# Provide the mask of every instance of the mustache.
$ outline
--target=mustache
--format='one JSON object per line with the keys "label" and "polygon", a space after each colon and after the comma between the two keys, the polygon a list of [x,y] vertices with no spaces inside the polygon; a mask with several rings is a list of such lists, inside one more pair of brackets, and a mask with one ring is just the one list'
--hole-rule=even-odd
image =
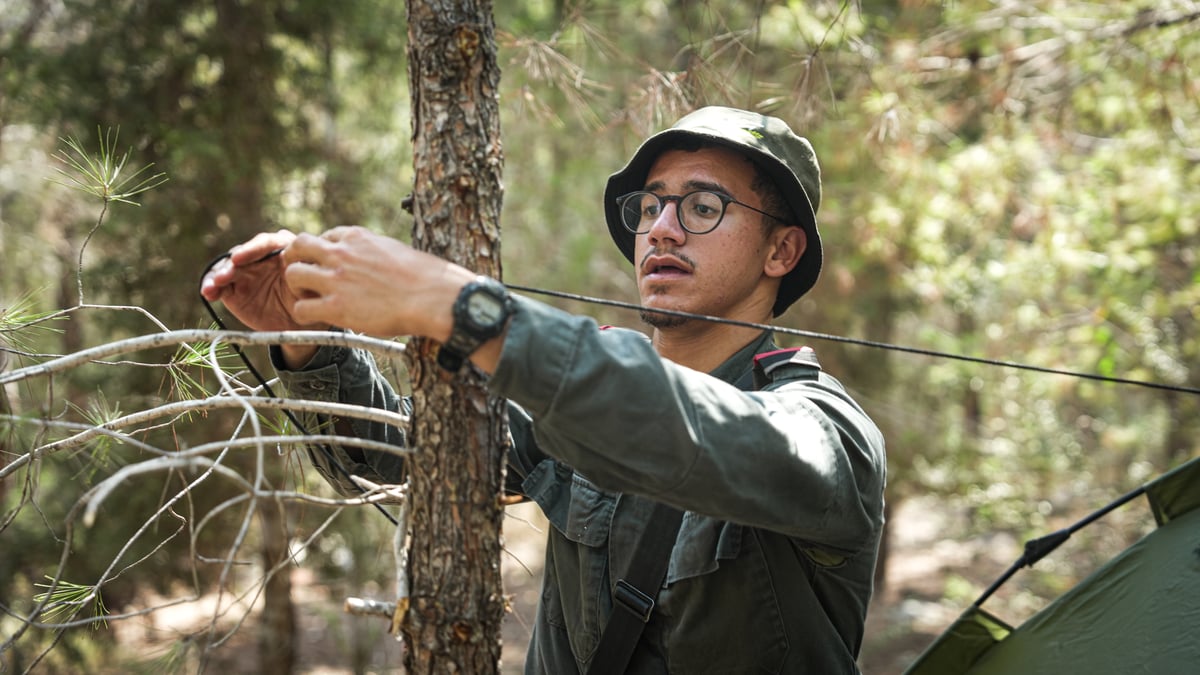
{"label": "mustache", "polygon": [[642,269],[649,257],[656,256],[664,256],[669,255],[674,257],[685,263],[690,267],[694,269],[696,267],[695,263],[690,257],[683,253],[679,252],[677,248],[673,247],[657,247],[648,251],[639,262],[638,269]]}

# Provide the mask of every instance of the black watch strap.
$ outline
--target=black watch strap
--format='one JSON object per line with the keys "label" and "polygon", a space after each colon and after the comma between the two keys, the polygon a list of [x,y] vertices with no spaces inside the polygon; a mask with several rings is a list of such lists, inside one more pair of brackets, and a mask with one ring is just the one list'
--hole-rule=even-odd
{"label": "black watch strap", "polygon": [[513,310],[512,300],[507,290],[501,282],[486,276],[479,276],[463,287],[454,304],[452,311],[454,323],[451,334],[438,351],[437,362],[440,367],[452,372],[458,372],[469,358],[482,344],[502,333]]}
{"label": "black watch strap", "polygon": [[437,364],[442,368],[450,372],[457,372],[461,369],[467,358],[467,356],[451,350],[444,345],[437,351]]}

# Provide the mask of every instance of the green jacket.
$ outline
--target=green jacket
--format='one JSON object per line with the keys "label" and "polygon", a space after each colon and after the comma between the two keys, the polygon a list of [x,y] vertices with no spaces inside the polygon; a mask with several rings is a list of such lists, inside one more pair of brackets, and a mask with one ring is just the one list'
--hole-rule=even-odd
{"label": "green jacket", "polygon": [[[855,673],[883,521],[884,449],[880,432],[837,382],[814,366],[790,363],[759,391],[743,391],[733,384],[750,373],[755,355],[776,349],[766,332],[707,375],[660,359],[642,333],[600,329],[589,319],[570,315],[519,297],[500,362],[489,383],[490,390],[510,401],[510,428],[514,440],[507,487],[539,503],[553,527],[548,535],[542,592],[525,672],[557,675],[587,671],[612,605],[612,591],[655,499],[686,511],[656,607],[634,654],[629,673]],[[410,404],[393,393],[366,353],[326,347],[301,371],[279,373],[293,395],[406,410]],[[402,459],[382,453],[362,455],[335,448],[339,460],[349,471],[377,479],[397,479]],[[402,432],[377,424],[354,422],[356,434],[402,444]],[[309,453],[325,478],[345,492],[352,492],[321,454]]]}

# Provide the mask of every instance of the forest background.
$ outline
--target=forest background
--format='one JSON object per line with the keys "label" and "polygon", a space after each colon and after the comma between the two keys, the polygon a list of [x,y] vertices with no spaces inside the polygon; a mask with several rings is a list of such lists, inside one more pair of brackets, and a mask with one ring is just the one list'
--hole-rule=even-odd
{"label": "forest background", "polygon": [[[808,344],[885,429],[889,454],[889,542],[862,661],[868,673],[899,672],[1019,554],[1021,541],[1064,526],[1198,452],[1200,193],[1200,4],[1188,0],[1103,4],[1076,0],[880,0],[796,2],[543,0],[496,7],[505,193],[501,256],[508,283],[635,302],[631,270],[609,242],[599,203],[604,183],[644,137],[700,104],[731,104],[781,116],[812,141],[822,162],[824,194],[818,217],[827,255],[822,281],[780,323],[821,335],[783,336],[785,344]],[[413,181],[404,6],[387,0],[137,1],[3,0],[0,13],[0,375],[95,346],[161,331],[211,327],[196,290],[208,260],[260,230],[282,227],[310,232],[353,223],[408,240],[413,222],[402,205]],[[133,473],[159,450],[182,450],[231,437],[241,413],[200,406],[119,437],[104,435],[62,451],[28,454],[107,420],[213,395],[221,384],[201,344],[98,361],[0,387],[0,672],[171,672],[217,666],[235,673],[256,639],[265,660],[280,631],[306,632],[295,672],[380,672],[398,667],[385,621],[339,615],[341,598],[394,593],[389,523],[362,506],[340,510],[311,499],[285,499],[278,511],[245,500],[243,486],[227,476],[169,467]],[[1017,624],[1153,525],[1145,514],[1118,513],[1079,533],[1063,550],[1015,578],[987,606]],[[506,634],[505,669],[519,667],[541,560],[533,512],[517,511],[509,541],[514,626]],[[300,454],[234,452],[215,461],[249,478],[267,471],[275,487],[319,499],[333,497]],[[884,349],[852,341],[868,341],[1158,384],[1148,387]],[[634,312],[548,296],[546,301],[605,323],[639,327]],[[128,159],[108,193],[87,190],[89,161]],[[203,620],[185,630],[157,619],[186,604]],[[85,508],[104,485],[119,487],[85,524]],[[299,618],[299,624],[271,623],[272,604]],[[230,373],[241,368],[226,349],[217,356]],[[262,347],[246,350],[264,368]]]}

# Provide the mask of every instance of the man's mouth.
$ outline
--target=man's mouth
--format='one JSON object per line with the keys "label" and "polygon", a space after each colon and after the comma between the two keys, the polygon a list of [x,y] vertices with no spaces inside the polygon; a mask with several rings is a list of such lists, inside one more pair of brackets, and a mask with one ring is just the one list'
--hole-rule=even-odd
{"label": "man's mouth", "polygon": [[644,278],[668,278],[686,276],[692,273],[691,266],[676,256],[668,255],[659,256],[651,255],[644,260],[642,268]]}
{"label": "man's mouth", "polygon": [[657,265],[649,267],[645,276],[681,276],[689,273],[684,268],[674,265],[666,264],[664,265]]}

